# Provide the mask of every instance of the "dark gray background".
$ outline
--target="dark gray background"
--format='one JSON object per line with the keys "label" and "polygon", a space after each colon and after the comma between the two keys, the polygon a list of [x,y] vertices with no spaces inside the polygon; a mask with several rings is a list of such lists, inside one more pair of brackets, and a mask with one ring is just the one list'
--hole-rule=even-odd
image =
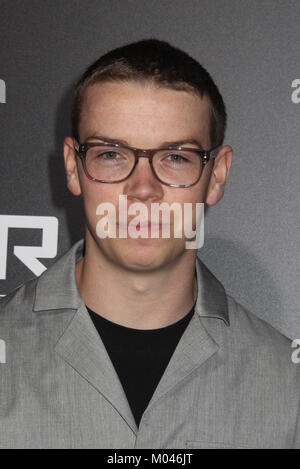
{"label": "dark gray background", "polygon": [[[300,174],[299,145],[300,104],[292,102],[292,81],[300,77],[300,1],[256,0],[81,0],[0,0],[0,79],[5,80],[7,89],[6,104],[0,104],[0,215],[56,216],[59,220],[58,256],[84,235],[84,217],[80,200],[69,193],[65,185],[62,145],[64,137],[70,134],[70,105],[73,84],[89,64],[110,49],[139,39],[153,37],[166,40],[190,53],[211,73],[225,100],[229,117],[225,142],[234,148],[233,165],[224,199],[215,207],[208,209],[205,220],[205,244],[198,255],[239,302],[292,338],[300,337],[299,232],[299,178]],[[11,229],[9,234],[7,279],[0,281],[0,294],[4,294],[34,275],[13,254],[13,245],[39,245],[41,234],[39,230]],[[55,259],[41,260],[48,268]]]}

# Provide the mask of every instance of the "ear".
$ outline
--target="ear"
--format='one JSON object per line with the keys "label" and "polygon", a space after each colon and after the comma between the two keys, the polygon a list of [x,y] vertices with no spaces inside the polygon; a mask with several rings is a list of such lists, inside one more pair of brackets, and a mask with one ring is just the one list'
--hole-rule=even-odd
{"label": "ear", "polygon": [[70,137],[66,137],[64,141],[64,160],[67,179],[67,188],[71,191],[73,195],[78,196],[82,194],[81,188],[77,165],[76,154],[74,146],[74,140]]}
{"label": "ear", "polygon": [[231,147],[227,145],[223,147],[219,150],[218,154],[214,161],[214,165],[212,171],[206,198],[206,204],[212,206],[218,203],[222,199],[225,190],[225,186],[229,176],[232,160],[233,155],[233,151]]}

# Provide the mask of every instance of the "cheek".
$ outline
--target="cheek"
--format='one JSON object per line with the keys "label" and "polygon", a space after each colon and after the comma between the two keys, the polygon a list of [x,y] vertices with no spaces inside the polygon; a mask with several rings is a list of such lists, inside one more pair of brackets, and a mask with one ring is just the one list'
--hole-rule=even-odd
{"label": "cheek", "polygon": [[208,188],[212,172],[213,166],[213,161],[210,161],[205,167],[200,179],[197,184],[189,188],[183,188],[179,189],[173,188],[172,193],[171,190],[167,190],[166,197],[167,201],[175,202],[179,202],[183,206],[184,203],[189,203],[193,204],[200,203],[204,203],[206,198]]}
{"label": "cheek", "polygon": [[170,194],[169,199],[170,203],[175,202],[179,202],[182,206],[183,207],[185,203],[193,204],[202,202],[203,194],[204,190],[202,186],[202,185],[197,184],[196,186],[189,188],[178,189],[172,194]]}
{"label": "cheek", "polygon": [[207,165],[204,172],[202,173],[200,181],[194,186],[186,190],[188,191],[184,196],[185,199],[184,202],[199,203],[204,203],[206,199],[208,189],[211,176],[212,169],[212,165]]}
{"label": "cheek", "polygon": [[[194,230],[199,227],[204,213],[204,195],[205,191],[202,184],[198,184],[190,188],[182,189],[180,193],[180,189],[178,189],[171,199],[173,201],[179,202],[182,208],[182,226],[185,226],[187,230]],[[196,224],[199,223],[199,225]]]}
{"label": "cheek", "polygon": [[113,184],[108,184],[100,183],[92,181],[85,179],[83,186],[83,197],[88,201],[94,204],[98,204],[102,202],[109,202],[114,203],[116,196],[117,190],[115,189]]}
{"label": "cheek", "polygon": [[83,198],[86,212],[89,218],[97,219],[96,210],[99,204],[104,203],[109,203],[113,205],[117,210],[118,202],[118,198],[119,192],[115,189],[113,184],[107,185],[98,183],[91,181],[89,181],[84,183],[83,190]]}

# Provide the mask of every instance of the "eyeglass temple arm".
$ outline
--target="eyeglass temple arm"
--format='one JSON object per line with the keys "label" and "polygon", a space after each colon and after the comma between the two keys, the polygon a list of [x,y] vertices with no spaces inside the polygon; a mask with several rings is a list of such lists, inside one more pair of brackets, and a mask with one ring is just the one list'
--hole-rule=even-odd
{"label": "eyeglass temple arm", "polygon": [[205,151],[205,153],[203,157],[203,161],[205,165],[210,159],[211,158],[215,158],[217,156],[218,152],[221,147],[221,145],[219,145],[210,150]]}

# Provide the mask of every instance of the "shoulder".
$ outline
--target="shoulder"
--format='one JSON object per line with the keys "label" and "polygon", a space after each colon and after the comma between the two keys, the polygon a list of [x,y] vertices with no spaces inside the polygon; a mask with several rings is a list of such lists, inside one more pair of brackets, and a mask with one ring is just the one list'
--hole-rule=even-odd
{"label": "shoulder", "polygon": [[292,340],[284,335],[270,324],[249,310],[238,302],[235,298],[228,294],[226,294],[231,331],[238,334],[241,341],[246,345],[251,343],[257,345],[291,347]]}
{"label": "shoulder", "polygon": [[232,296],[227,291],[222,283],[198,257],[196,263],[198,283],[198,289],[199,293],[196,306],[199,314],[202,317],[213,336],[221,340],[244,348],[256,346],[272,346],[277,347],[281,345],[287,347],[291,347],[291,340],[286,337],[272,326],[253,312],[249,310],[241,304]]}
{"label": "shoulder", "polygon": [[35,296],[35,292],[38,278],[34,278],[20,285],[13,290],[6,296],[1,298],[0,303],[0,324],[3,326],[5,322],[12,322],[28,320],[28,313],[33,313],[33,307]]}
{"label": "shoulder", "polygon": [[300,364],[294,360],[295,352],[295,348],[293,348],[293,340],[287,337],[271,325],[243,306],[231,296],[227,295],[228,312],[230,325],[228,327],[222,328],[222,332],[219,336],[221,348],[228,353],[228,356],[235,357],[234,361],[239,363],[245,371],[247,369],[255,378],[261,381],[276,378],[278,387],[285,384],[290,383],[292,389],[297,389],[297,394],[300,384]]}
{"label": "shoulder", "polygon": [[[50,307],[43,309],[36,309],[39,282],[40,276],[24,283],[2,298],[0,304],[0,340],[5,344],[7,357],[9,357],[7,370],[12,366],[21,367],[33,360],[38,363],[41,360],[45,360],[46,355],[49,360],[56,343],[59,339],[72,319],[77,310],[72,308],[61,308],[51,307],[51,303],[54,303],[58,300],[49,295],[49,301]],[[43,294],[47,295],[47,290],[43,288]]]}
{"label": "shoulder", "polygon": [[35,320],[41,314],[35,314],[38,312],[44,312],[43,317],[52,316],[54,311],[76,310],[81,303],[81,299],[76,285],[75,276],[75,269],[76,261],[82,257],[84,241],[83,239],[77,242],[66,252],[55,260],[53,264],[38,277],[36,277],[24,283],[16,288],[0,300],[0,325],[7,321],[17,323],[22,323],[28,325],[29,320]]}

